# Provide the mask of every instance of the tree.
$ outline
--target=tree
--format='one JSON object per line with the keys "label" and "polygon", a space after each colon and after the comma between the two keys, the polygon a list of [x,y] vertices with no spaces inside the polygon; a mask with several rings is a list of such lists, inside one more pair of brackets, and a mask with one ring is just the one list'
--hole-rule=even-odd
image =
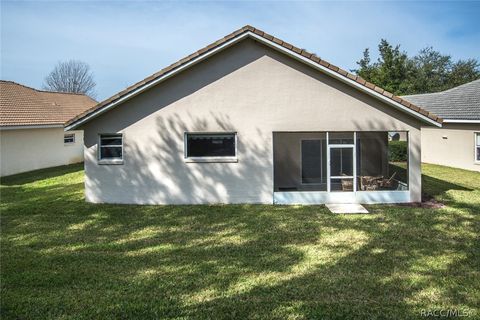
{"label": "tree", "polygon": [[377,61],[373,63],[371,62],[368,48],[364,51],[362,59],[357,62],[359,69],[353,71],[366,80],[375,84],[397,95],[436,92],[445,90],[480,78],[479,62],[475,59],[461,60],[453,63],[451,56],[442,54],[431,47],[424,48],[415,57],[409,58],[406,52],[400,51],[400,44],[394,47],[388,43],[385,39],[382,39],[378,47],[379,53],[379,57]]}
{"label": "tree", "polygon": [[409,90],[410,83],[406,80],[410,77],[413,70],[413,65],[406,53],[400,50],[400,46],[398,45],[394,47],[383,38],[378,46],[379,56],[377,62],[371,63],[369,48],[365,49],[362,59],[357,62],[360,68],[354,71],[360,76],[368,81],[373,83],[391,92],[396,93]]}
{"label": "tree", "polygon": [[427,92],[436,92],[445,90],[451,87],[449,81],[449,74],[452,67],[451,55],[442,55],[440,52],[436,51],[431,47],[426,47],[419,52],[412,60],[415,65],[415,77],[411,79],[413,86],[413,91],[422,93]]}
{"label": "tree", "polygon": [[94,89],[96,84],[93,78],[93,74],[90,69],[89,65],[81,61],[75,60],[68,60],[70,61],[60,62],[56,65],[51,73],[45,78],[43,86],[45,90],[52,91],[75,93],[82,93],[94,97],[95,93]]}
{"label": "tree", "polygon": [[470,59],[466,60],[459,60],[455,63],[454,63],[448,76],[449,78],[448,82],[454,86],[456,86],[473,81],[480,78],[480,66],[479,62],[475,59]]}

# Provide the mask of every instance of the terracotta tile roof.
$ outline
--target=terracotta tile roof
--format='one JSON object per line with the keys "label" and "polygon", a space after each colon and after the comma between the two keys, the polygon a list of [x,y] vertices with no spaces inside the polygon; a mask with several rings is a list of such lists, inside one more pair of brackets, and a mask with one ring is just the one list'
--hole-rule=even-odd
{"label": "terracotta tile roof", "polygon": [[434,114],[416,106],[406,100],[394,95],[354,74],[348,72],[330,63],[303,49],[301,49],[251,26],[248,25],[235,31],[228,35],[180,60],[123,90],[109,98],[101,102],[92,108],[70,120],[66,125],[69,125],[97,110],[120,99],[126,95],[139,88],[176,69],[184,65],[199,56],[247,32],[252,32],[257,35],[275,43],[316,63],[337,73],[342,76],[376,92],[391,100],[427,117],[435,122],[442,123],[442,119]]}
{"label": "terracotta tile roof", "polygon": [[8,81],[0,80],[0,126],[49,125],[62,125],[74,117],[95,106],[97,102],[86,95],[66,93],[42,91],[31,88],[14,82]]}

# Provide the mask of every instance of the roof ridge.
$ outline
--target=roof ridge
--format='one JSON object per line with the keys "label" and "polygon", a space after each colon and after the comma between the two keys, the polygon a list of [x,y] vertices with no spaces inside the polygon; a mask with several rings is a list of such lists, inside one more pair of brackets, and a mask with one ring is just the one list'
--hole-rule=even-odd
{"label": "roof ridge", "polygon": [[64,94],[73,95],[78,95],[90,97],[87,94],[83,93],[62,92],[58,91],[54,91],[42,90],[38,89],[10,80],[1,80],[0,78],[0,82],[6,83],[10,83],[16,85],[21,86],[25,88],[33,90],[37,92],[44,93]]}
{"label": "roof ridge", "polygon": [[444,93],[446,91],[441,91],[437,92],[422,93],[406,95],[399,96],[402,97],[415,97],[420,96],[435,95],[439,95]]}
{"label": "roof ridge", "polygon": [[206,46],[151,75],[106,99],[69,121],[66,125],[71,125],[81,119],[101,108],[115,102],[134,91],[143,87],[148,84],[188,63],[235,38],[245,33],[249,32],[274,44],[288,50],[301,57],[312,61],[320,66],[344,77],[347,81],[352,81],[391,101],[404,107],[433,122],[440,123],[443,121],[440,117],[401,98],[365,80],[359,76],[346,71],[320,58],[316,55],[273,36],[265,32],[250,25],[245,25],[222,38]]}
{"label": "roof ridge", "polygon": [[41,91],[13,81],[0,80],[0,84],[2,100],[0,106],[1,113],[0,118],[0,127],[6,126],[43,125],[47,123],[54,123],[65,124],[67,121],[95,105],[97,102],[87,95],[77,94],[71,94],[57,95],[56,92]]}
{"label": "roof ridge", "polygon": [[476,80],[471,81],[455,87],[442,91],[440,92],[445,93],[450,92],[455,90],[458,89],[468,86],[469,86],[476,82],[480,82],[480,79],[476,79]]}
{"label": "roof ridge", "polygon": [[418,96],[437,95],[441,95],[450,93],[453,91],[460,90],[477,82],[480,84],[480,79],[478,79],[453,87],[452,88],[441,91],[424,93],[420,93],[408,95],[404,95],[401,97],[414,97]]}

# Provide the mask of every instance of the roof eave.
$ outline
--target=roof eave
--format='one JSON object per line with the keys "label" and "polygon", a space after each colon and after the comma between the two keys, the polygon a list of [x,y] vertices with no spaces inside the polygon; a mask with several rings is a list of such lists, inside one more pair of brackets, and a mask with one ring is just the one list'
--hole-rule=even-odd
{"label": "roof eave", "polygon": [[401,104],[389,98],[378,92],[373,89],[370,89],[349,78],[326,67],[321,64],[317,63],[302,55],[291,51],[286,49],[279,45],[255,34],[252,34],[253,37],[274,48],[285,52],[290,56],[307,64],[331,76],[340,81],[350,85],[357,88],[371,96],[375,97],[396,108],[409,113],[420,120],[427,122],[436,126],[441,127],[442,119],[438,117],[439,121],[431,119],[427,116],[425,116],[418,112],[416,112]]}
{"label": "roof eave", "polygon": [[252,38],[268,46],[284,53],[293,58],[309,65],[320,71],[329,75],[340,81],[356,88],[402,111],[407,113],[424,122],[438,127],[442,126],[442,119],[432,114],[428,113],[425,115],[420,112],[412,110],[407,106],[388,97],[381,93],[358,82],[311,59],[305,55],[302,55],[303,51],[299,53],[286,48],[275,41],[276,37],[270,40],[248,28],[246,28],[243,32],[238,34],[221,44],[206,51],[187,62],[176,67],[155,79],[142,85],[121,97],[77,119],[66,122],[65,131],[72,130],[116,106],[132,98],[142,92],[150,88],[184,70],[202,61],[215,54],[248,37]]}
{"label": "roof eave", "polygon": [[54,128],[62,128],[65,126],[62,124],[28,124],[26,125],[4,125],[0,126],[0,130],[8,130],[27,129],[35,129]]}
{"label": "roof eave", "polygon": [[475,124],[480,123],[480,119],[475,120],[463,119],[444,119],[443,123],[470,123]]}

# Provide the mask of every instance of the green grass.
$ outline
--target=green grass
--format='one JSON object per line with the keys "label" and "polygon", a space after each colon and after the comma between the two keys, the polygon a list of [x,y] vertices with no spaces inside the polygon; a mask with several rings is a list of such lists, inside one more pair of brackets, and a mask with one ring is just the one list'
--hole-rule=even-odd
{"label": "green grass", "polygon": [[369,206],[372,215],[332,215],[322,206],[293,207],[260,205],[210,206],[156,206],[94,205],[83,202],[83,169],[79,165],[39,171],[3,179],[1,190],[1,319],[118,319],[135,318],[202,319],[263,318],[320,319],[395,319],[420,318],[422,310],[458,309],[480,318],[480,174],[432,165],[424,166],[424,189],[439,200],[445,201],[447,207],[439,210],[394,206]]}

